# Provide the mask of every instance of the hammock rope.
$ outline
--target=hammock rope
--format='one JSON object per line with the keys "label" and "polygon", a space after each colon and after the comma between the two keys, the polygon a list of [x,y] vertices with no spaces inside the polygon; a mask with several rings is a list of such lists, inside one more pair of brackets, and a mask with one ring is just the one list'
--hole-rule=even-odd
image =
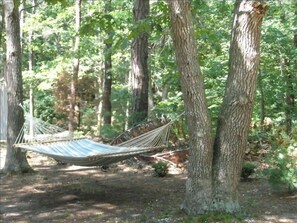
{"label": "hammock rope", "polygon": [[[158,150],[165,148],[168,144],[170,129],[174,121],[169,122],[162,126],[136,137],[116,145],[110,145],[102,144],[86,138],[82,138],[74,139],[70,136],[69,132],[57,126],[45,122],[37,118],[33,118],[26,114],[26,120],[14,146],[21,149],[40,153],[65,163],[82,166],[102,166],[121,161],[142,153]],[[31,130],[33,125],[34,132],[30,132],[30,128]]]}

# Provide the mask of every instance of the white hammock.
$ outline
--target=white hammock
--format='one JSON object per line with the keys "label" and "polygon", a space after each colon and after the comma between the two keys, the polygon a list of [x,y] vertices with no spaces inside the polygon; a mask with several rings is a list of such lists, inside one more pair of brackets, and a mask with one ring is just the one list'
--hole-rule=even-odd
{"label": "white hammock", "polygon": [[[85,138],[77,139],[73,139],[69,136],[68,132],[56,126],[46,123],[39,119],[31,117],[31,123],[27,115],[24,125],[14,146],[25,150],[37,152],[48,156],[65,163],[82,166],[102,166],[121,161],[139,154],[160,149],[167,146],[170,128],[173,123],[172,121],[160,127],[134,138],[114,146],[102,144]],[[28,134],[30,124],[34,131]]]}

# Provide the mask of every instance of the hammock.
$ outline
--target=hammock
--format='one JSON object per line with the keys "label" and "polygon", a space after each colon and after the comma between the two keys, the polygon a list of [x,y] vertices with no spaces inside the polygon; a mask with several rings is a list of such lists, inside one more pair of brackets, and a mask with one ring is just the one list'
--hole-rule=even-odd
{"label": "hammock", "polygon": [[103,166],[118,162],[139,154],[157,150],[166,147],[168,140],[170,127],[174,122],[170,122],[160,127],[134,138],[114,146],[102,144],[86,138],[74,139],[69,136],[68,132],[58,127],[42,121],[42,120],[26,115],[26,120],[14,146],[14,147],[29,151],[31,151],[46,155],[62,162],[80,166]]}

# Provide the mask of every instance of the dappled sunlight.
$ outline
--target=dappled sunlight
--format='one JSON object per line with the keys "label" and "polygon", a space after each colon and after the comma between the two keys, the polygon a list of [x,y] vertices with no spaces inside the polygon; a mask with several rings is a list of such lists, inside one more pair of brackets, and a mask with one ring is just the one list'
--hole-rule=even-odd
{"label": "dappled sunlight", "polygon": [[[166,203],[168,199],[168,195],[183,188],[185,176],[167,177],[163,178],[154,177],[152,172],[146,172],[130,166],[125,164],[119,164],[119,168],[115,165],[103,170],[98,167],[85,167],[61,165],[49,166],[42,168],[32,165],[37,172],[18,176],[4,176],[1,180],[1,198],[1,218],[12,222],[23,218],[22,222],[48,222],[57,221],[66,222],[75,220],[79,222],[87,221],[96,222],[100,219],[100,223],[112,218],[124,219],[133,216],[137,219],[141,217],[144,213],[140,212],[139,207],[142,207],[144,212],[149,211],[152,206],[159,205]],[[158,187],[162,182],[167,185],[165,194],[162,192],[164,199],[159,196],[163,189]],[[177,182],[180,187],[175,187]]]}
{"label": "dappled sunlight", "polygon": [[290,214],[286,214],[284,213],[285,216],[281,217],[283,216],[275,215],[266,215],[265,214],[264,219],[272,223],[296,223],[297,219],[297,216],[295,215]]}

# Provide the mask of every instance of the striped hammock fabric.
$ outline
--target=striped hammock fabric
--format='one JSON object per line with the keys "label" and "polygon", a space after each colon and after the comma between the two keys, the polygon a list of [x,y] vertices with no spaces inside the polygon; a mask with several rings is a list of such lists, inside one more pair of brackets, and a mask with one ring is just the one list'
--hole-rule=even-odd
{"label": "striped hammock fabric", "polygon": [[102,166],[121,161],[139,154],[164,148],[167,145],[169,136],[170,128],[173,123],[172,121],[160,127],[114,146],[115,145],[105,145],[85,138],[81,139],[73,139],[69,135],[67,131],[58,127],[45,122],[39,119],[31,117],[27,115],[26,120],[22,129],[14,145],[14,147],[43,154],[65,163],[82,166]]}
{"label": "striped hammock fabric", "polygon": [[145,147],[126,147],[112,146],[95,142],[91,140],[87,139],[76,139],[74,140],[62,141],[41,143],[23,144],[15,144],[15,146],[22,149],[39,153],[53,158],[62,162],[74,165],[83,166],[103,166],[118,162],[129,158],[139,154],[159,149],[165,146]]}

